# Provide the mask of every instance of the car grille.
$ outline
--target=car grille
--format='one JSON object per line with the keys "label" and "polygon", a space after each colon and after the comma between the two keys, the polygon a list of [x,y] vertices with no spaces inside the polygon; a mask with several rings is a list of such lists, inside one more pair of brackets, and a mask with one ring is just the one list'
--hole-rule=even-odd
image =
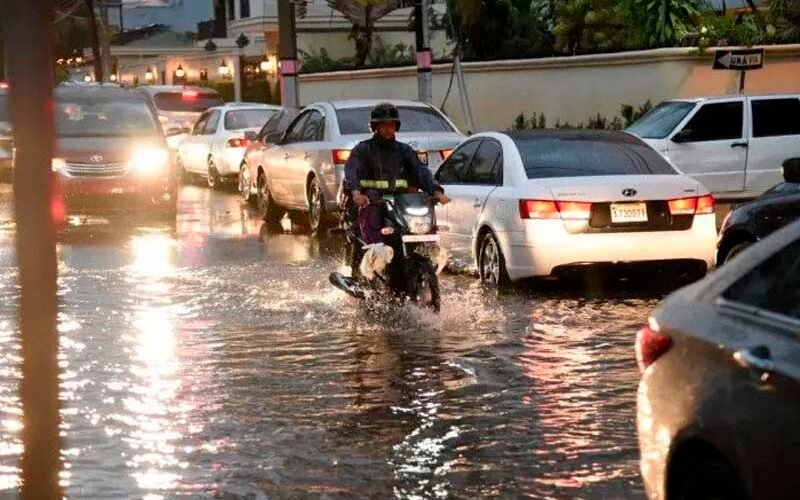
{"label": "car grille", "polygon": [[589,225],[584,224],[580,226],[571,226],[567,228],[570,233],[616,233],[662,231],[681,231],[691,229],[694,215],[671,215],[667,201],[647,201],[648,222],[616,224],[611,222],[611,216],[610,203],[593,203]]}
{"label": "car grille", "polygon": [[68,175],[76,177],[93,177],[97,178],[110,177],[118,177],[126,174],[129,168],[128,164],[123,162],[103,164],[87,164],[71,162],[65,165],[64,170]]}

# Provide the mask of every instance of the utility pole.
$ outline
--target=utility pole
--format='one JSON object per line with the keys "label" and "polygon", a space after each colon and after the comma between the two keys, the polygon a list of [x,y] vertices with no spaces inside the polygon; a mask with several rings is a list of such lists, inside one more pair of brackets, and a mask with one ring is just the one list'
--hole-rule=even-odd
{"label": "utility pole", "polygon": [[102,81],[104,78],[102,60],[102,56],[99,37],[98,24],[95,8],[95,0],[85,0],[89,17],[89,24],[91,39],[95,77],[96,81]]}
{"label": "utility pole", "polygon": [[102,79],[98,77],[98,81],[108,81],[110,77],[112,69],[111,58],[111,36],[110,31],[108,6],[105,0],[100,0],[99,9],[100,7],[100,20],[99,24],[100,30],[99,32],[101,49]]}
{"label": "utility pole", "polygon": [[418,80],[419,100],[428,103],[432,103],[432,75],[431,70],[432,56],[430,46],[430,34],[428,18],[428,0],[417,0],[415,7],[416,49],[416,57],[418,76]]}
{"label": "utility pole", "polygon": [[295,12],[295,5],[293,0],[278,0],[279,44],[281,83],[281,104],[285,107],[299,108],[298,75],[298,67],[296,39]]}
{"label": "utility pole", "polygon": [[20,499],[25,500],[55,500],[63,497],[59,482],[61,458],[57,313],[58,309],[57,286],[56,225],[65,215],[63,200],[59,193],[51,164],[55,140],[53,105],[53,75],[50,40],[54,13],[52,0],[5,0],[0,3],[0,18],[7,44],[10,118],[14,129],[17,167],[13,175],[14,209],[17,229],[16,252],[19,267],[18,282],[20,290],[19,311],[22,363],[20,389],[22,408],[22,454],[20,462]]}

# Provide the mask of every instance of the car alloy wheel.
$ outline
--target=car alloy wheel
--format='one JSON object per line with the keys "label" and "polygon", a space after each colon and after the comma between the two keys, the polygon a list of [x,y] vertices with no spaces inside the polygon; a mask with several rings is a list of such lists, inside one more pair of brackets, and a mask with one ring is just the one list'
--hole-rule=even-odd
{"label": "car alloy wheel", "polygon": [[320,184],[315,176],[310,182],[308,196],[309,216],[309,223],[312,234],[319,234],[321,228],[324,215],[324,199]]}
{"label": "car alloy wheel", "polygon": [[242,197],[245,202],[250,202],[252,195],[252,191],[250,175],[249,169],[247,165],[243,164],[240,169],[239,178],[239,191]]}
{"label": "car alloy wheel", "polygon": [[502,287],[508,284],[509,280],[505,265],[505,261],[498,243],[493,233],[487,232],[484,237],[481,244],[479,256],[479,271],[481,283],[482,282],[498,288]]}

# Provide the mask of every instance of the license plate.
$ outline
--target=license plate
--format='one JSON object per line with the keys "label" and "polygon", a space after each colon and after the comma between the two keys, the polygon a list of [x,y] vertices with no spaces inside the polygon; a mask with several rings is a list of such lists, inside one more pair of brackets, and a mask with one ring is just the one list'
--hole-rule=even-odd
{"label": "license plate", "polygon": [[648,222],[647,205],[643,203],[614,203],[610,204],[611,218],[612,223],[625,223]]}
{"label": "license plate", "polygon": [[402,241],[405,243],[432,242],[439,242],[439,234],[431,234],[429,235],[406,235],[402,237]]}

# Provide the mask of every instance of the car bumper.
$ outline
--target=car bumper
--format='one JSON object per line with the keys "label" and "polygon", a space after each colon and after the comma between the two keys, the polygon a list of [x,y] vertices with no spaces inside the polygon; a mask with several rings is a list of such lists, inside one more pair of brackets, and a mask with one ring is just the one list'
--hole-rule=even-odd
{"label": "car bumper", "polygon": [[668,231],[578,234],[569,234],[560,220],[526,220],[524,231],[499,234],[506,259],[506,264],[510,278],[514,280],[530,277],[540,277],[551,276],[556,272],[595,265],[640,264],[656,267],[662,264],[678,263],[682,262],[700,264],[704,263],[706,268],[711,268],[715,261],[716,232],[715,215],[710,214],[695,216],[691,229],[684,231]]}
{"label": "car bumper", "polygon": [[68,213],[99,210],[105,211],[114,210],[129,210],[133,208],[150,208],[157,207],[174,208],[177,197],[177,182],[171,178],[140,179],[130,175],[110,178],[78,178],[59,175],[59,186],[67,204]]}
{"label": "car bumper", "polygon": [[228,177],[238,175],[240,165],[242,164],[246,148],[225,148],[217,163],[217,169],[220,175]]}

